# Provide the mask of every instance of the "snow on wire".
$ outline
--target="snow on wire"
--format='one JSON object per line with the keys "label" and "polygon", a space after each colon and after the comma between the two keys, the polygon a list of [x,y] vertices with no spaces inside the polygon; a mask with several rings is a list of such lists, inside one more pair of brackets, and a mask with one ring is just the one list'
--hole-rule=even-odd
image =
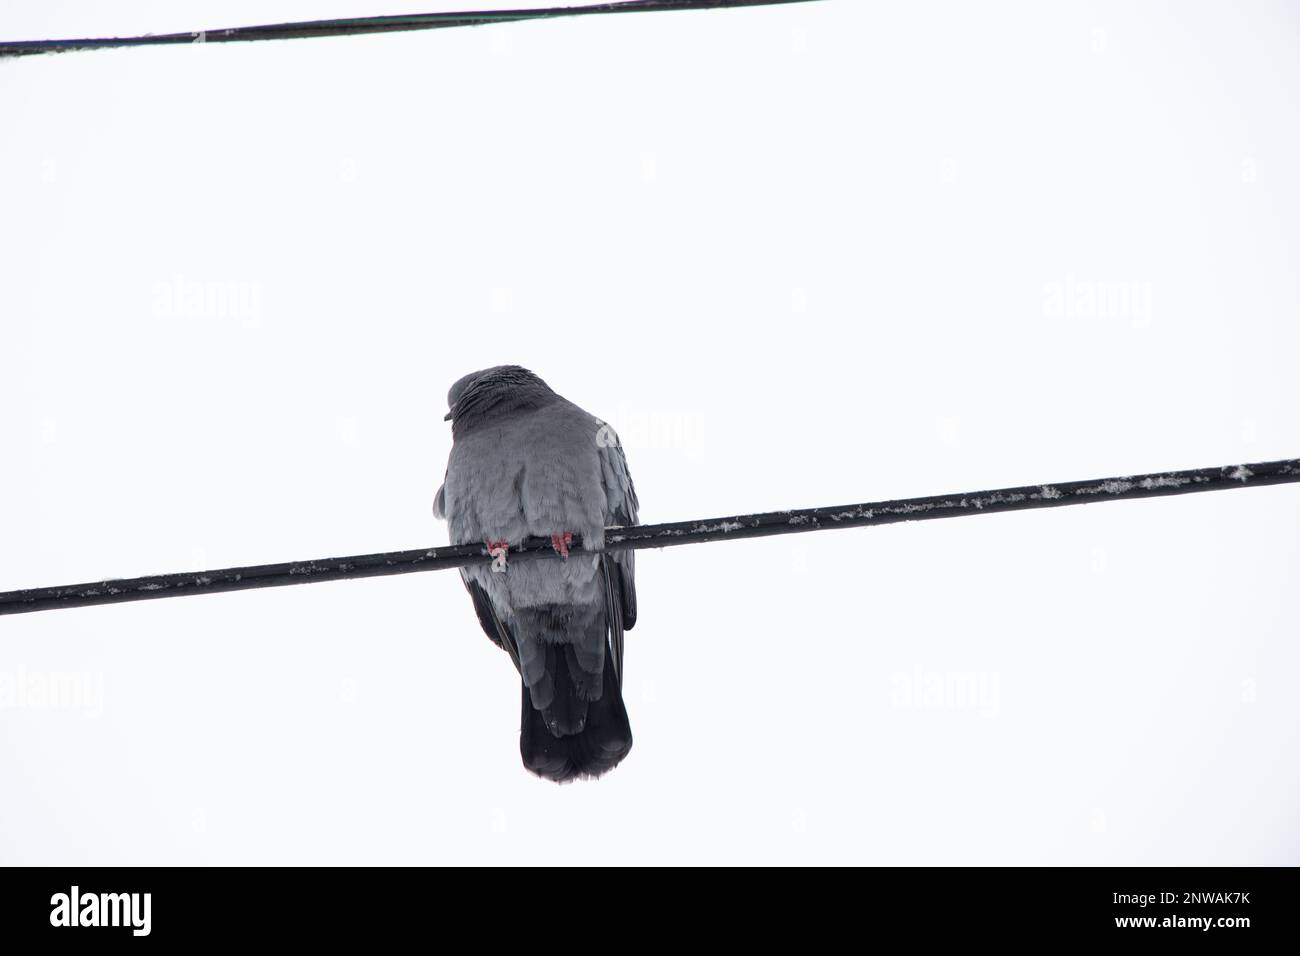
{"label": "snow on wire", "polygon": [[[1111,478],[1036,485],[955,494],[607,529],[604,550],[645,549],[725,540],[1063,506],[1300,482],[1300,459],[1283,460]],[[113,580],[0,593],[0,615],[200,594],[449,569],[494,560],[485,542],[425,549]],[[509,549],[509,560],[559,559],[548,538],[535,537]],[[581,549],[581,539],[575,536],[572,549]]]}

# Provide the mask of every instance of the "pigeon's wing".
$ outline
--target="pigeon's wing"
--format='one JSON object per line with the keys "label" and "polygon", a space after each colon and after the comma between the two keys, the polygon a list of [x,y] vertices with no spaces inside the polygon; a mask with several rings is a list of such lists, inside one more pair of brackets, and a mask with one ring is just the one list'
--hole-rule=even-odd
{"label": "pigeon's wing", "polygon": [[624,633],[626,626],[621,570],[612,555],[602,555],[601,564],[604,584],[605,604],[605,616],[608,632],[614,672],[621,688],[622,684],[624,641]]}
{"label": "pigeon's wing", "polygon": [[[606,553],[602,558],[607,606],[607,616],[616,672],[621,680],[623,665],[623,634],[634,627],[638,615],[634,576],[634,552],[629,549]],[[627,527],[637,524],[639,505],[623,451],[614,435],[612,441],[599,443],[602,479],[606,500],[606,525]]]}
{"label": "pigeon's wing", "polygon": [[509,654],[517,670],[521,669],[516,639],[497,613],[485,589],[462,574],[462,578],[470,595],[482,629],[493,642]]}
{"label": "pigeon's wing", "polygon": [[[632,526],[639,523],[638,514],[639,504],[622,447],[611,433],[612,441],[599,443],[603,487],[606,500],[605,517],[607,526]],[[634,580],[634,551],[621,550],[608,554],[615,567],[624,628],[630,630],[636,622],[637,608]]]}
{"label": "pigeon's wing", "polygon": [[446,520],[445,501],[445,483],[439,487],[434,499],[432,508],[434,517],[440,519]]}

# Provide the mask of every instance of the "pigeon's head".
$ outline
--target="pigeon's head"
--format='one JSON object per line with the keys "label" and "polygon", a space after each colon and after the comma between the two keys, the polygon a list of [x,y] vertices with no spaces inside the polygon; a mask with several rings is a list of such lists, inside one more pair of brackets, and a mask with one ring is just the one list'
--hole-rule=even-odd
{"label": "pigeon's head", "polygon": [[451,421],[454,435],[478,423],[509,412],[539,407],[556,397],[543,380],[530,371],[519,366],[504,365],[469,373],[455,382],[447,394],[449,410],[444,419]]}

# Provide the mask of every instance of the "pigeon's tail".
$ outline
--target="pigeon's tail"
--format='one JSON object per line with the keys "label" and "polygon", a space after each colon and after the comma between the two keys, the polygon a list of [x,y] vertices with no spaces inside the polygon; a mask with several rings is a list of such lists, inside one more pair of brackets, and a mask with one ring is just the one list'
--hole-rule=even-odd
{"label": "pigeon's tail", "polygon": [[558,782],[588,777],[597,777],[615,767],[631,751],[632,734],[621,694],[620,681],[614,670],[610,654],[605,652],[599,698],[590,700],[572,675],[574,648],[560,644],[546,645],[547,672],[552,678],[554,693],[551,705],[541,710],[534,706],[528,687],[523,686],[520,748],[524,767],[539,776]]}

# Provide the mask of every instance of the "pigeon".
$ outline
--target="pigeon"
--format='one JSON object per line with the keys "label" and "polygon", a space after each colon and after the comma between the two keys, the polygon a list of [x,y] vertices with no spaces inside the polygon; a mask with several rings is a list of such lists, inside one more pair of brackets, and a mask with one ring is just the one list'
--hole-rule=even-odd
{"label": "pigeon", "polygon": [[[638,522],[638,502],[621,446],[612,428],[554,392],[541,378],[521,366],[503,365],[471,373],[454,382],[447,396],[453,441],[444,483],[435,495],[434,515],[448,521],[451,544],[482,543],[496,560],[460,569],[480,624],[492,642],[508,653],[522,679],[521,755],[524,766],[537,776],[558,782],[597,777],[619,764],[631,749],[632,735],[622,696],[624,633],[636,624],[633,551],[602,552],[606,526],[631,526]],[[549,538],[560,557],[509,561],[509,551],[528,537]],[[581,549],[569,550],[575,535],[581,538]]]}

